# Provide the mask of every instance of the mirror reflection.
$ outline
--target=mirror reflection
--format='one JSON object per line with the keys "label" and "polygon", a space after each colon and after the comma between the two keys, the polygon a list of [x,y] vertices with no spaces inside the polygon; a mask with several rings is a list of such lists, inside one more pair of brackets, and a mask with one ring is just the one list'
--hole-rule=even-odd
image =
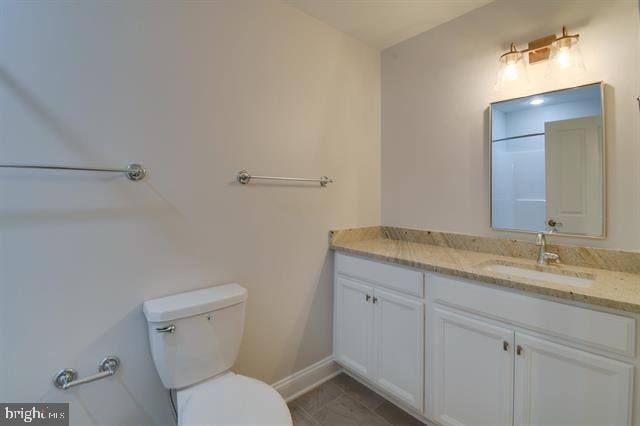
{"label": "mirror reflection", "polygon": [[491,104],[492,167],[492,227],[496,229],[538,232],[552,232],[582,236],[604,237],[604,162],[603,129],[603,85],[599,83],[580,87],[534,95],[527,97],[498,102]]}

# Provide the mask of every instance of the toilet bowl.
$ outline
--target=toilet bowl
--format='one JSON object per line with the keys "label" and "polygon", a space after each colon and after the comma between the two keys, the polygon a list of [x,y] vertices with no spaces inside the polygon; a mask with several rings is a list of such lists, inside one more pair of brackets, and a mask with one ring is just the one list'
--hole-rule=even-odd
{"label": "toilet bowl", "polygon": [[290,413],[284,400],[276,390],[261,381],[234,373],[230,371],[237,357],[243,331],[247,291],[237,283],[219,286],[165,297],[144,302],[143,309],[147,321],[152,357],[162,383],[166,388],[176,390],[178,421],[178,426],[213,425],[292,425]]}
{"label": "toilet bowl", "polygon": [[179,391],[177,396],[179,425],[207,425],[211,424],[220,425],[291,425],[291,419],[288,408],[280,395],[270,386],[260,381],[244,376],[228,372],[219,377]]}

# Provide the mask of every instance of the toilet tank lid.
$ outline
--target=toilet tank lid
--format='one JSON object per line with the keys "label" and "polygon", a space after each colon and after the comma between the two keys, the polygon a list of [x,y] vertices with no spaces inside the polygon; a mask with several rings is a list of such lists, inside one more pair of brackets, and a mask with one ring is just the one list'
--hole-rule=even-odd
{"label": "toilet tank lid", "polygon": [[143,311],[148,322],[159,322],[175,320],[201,314],[234,305],[245,301],[247,297],[247,290],[243,287],[235,283],[223,285],[177,294],[151,300],[145,301],[143,305]]}

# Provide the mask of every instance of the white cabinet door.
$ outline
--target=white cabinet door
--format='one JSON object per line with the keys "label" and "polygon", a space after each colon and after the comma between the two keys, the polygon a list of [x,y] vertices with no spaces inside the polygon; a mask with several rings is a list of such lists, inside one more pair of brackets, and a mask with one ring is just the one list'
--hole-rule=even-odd
{"label": "white cabinet door", "polygon": [[375,289],[373,302],[375,307],[374,346],[377,351],[377,367],[374,372],[376,384],[399,399],[404,401],[421,412],[423,406],[424,348],[423,338],[424,314],[424,303],[420,301],[394,294],[383,290]]}
{"label": "white cabinet door", "polygon": [[514,332],[509,329],[497,326],[449,311],[436,306],[430,319],[433,336],[432,344],[429,354],[433,357],[431,373],[434,388],[430,390],[434,419],[441,424],[454,426],[467,425],[513,425],[513,350]]}
{"label": "white cabinet door", "polygon": [[632,384],[633,366],[624,363],[536,338],[520,333],[516,333],[517,354],[515,358],[515,425],[547,425],[606,426],[629,425],[631,421],[630,413],[633,390]]}
{"label": "white cabinet door", "polygon": [[370,377],[371,373],[373,342],[373,310],[374,306],[372,302],[373,291],[371,287],[337,276],[335,288],[336,293],[336,322],[335,326],[336,338],[336,346],[334,350],[337,361],[365,377]]}

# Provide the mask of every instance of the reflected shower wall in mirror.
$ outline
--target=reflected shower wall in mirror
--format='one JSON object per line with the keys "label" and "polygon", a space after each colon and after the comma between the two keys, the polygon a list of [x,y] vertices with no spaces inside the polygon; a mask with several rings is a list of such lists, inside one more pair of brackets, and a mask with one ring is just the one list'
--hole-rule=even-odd
{"label": "reflected shower wall in mirror", "polygon": [[493,229],[535,232],[545,232],[601,238],[605,236],[604,175],[604,139],[603,84],[597,83],[578,87],[539,94],[491,104],[492,168],[491,220]]}

